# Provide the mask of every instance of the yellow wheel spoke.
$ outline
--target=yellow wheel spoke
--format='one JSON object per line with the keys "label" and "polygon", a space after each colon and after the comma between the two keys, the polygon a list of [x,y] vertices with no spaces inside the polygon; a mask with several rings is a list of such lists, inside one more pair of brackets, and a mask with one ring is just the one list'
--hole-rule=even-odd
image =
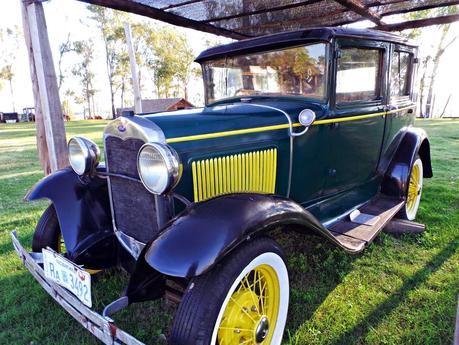
{"label": "yellow wheel spoke", "polygon": [[[253,306],[257,306],[257,301],[256,303],[255,297],[253,293],[250,294],[253,304],[255,305]],[[244,278],[245,282],[246,280],[248,284],[248,281],[247,274]],[[252,290],[251,288],[250,290]]]}
{"label": "yellow wheel spoke", "polygon": [[233,292],[225,309],[222,320],[218,328],[218,344],[223,345],[235,345],[239,344],[254,345],[256,344],[257,329],[261,324],[265,325],[267,321],[270,327],[262,344],[271,344],[273,333],[277,320],[280,304],[280,284],[275,270],[271,266],[263,264],[257,267],[241,278],[237,289]]}
{"label": "yellow wheel spoke", "polygon": [[245,332],[253,332],[253,330],[251,329],[247,329],[235,327],[226,327],[220,326],[219,329],[224,330],[228,330],[236,332],[234,333]]}
{"label": "yellow wheel spoke", "polygon": [[237,300],[232,297],[231,296],[231,300],[240,307],[241,310],[254,322],[256,322],[254,318],[250,315],[248,311],[246,310],[247,308],[241,305],[237,302]]}

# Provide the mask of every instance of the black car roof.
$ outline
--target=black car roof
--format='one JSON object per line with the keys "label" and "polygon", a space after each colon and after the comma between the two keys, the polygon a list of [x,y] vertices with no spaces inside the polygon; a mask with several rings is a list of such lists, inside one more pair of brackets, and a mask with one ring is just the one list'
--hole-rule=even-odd
{"label": "black car roof", "polygon": [[296,31],[286,32],[258,37],[234,42],[229,44],[211,48],[204,51],[194,60],[200,62],[221,57],[264,50],[277,49],[303,43],[310,41],[329,41],[335,37],[346,37],[367,39],[390,42],[412,46],[416,46],[406,38],[394,34],[376,30],[366,29],[359,29],[336,27],[321,27],[319,28],[312,28]]}

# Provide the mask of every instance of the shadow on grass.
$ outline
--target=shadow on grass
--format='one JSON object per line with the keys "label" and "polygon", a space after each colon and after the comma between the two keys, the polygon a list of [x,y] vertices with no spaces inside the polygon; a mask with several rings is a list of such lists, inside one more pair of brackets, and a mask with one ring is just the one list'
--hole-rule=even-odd
{"label": "shadow on grass", "polygon": [[379,323],[405,300],[410,292],[414,290],[427,281],[431,274],[438,270],[456,251],[459,245],[459,235],[450,242],[421,269],[417,271],[414,275],[405,282],[401,288],[396,291],[387,299],[376,307],[374,311],[363,320],[357,324],[350,330],[340,335],[341,336],[330,344],[336,345],[345,344],[349,342],[350,338],[354,340],[366,334],[372,329],[376,329]]}
{"label": "shadow on grass", "polygon": [[[2,294],[0,308],[0,328],[8,332],[0,332],[0,344],[27,344],[31,343],[44,344],[98,344],[99,342],[56,302],[52,299],[27,270],[22,270],[2,278],[0,282],[0,290]],[[134,304],[113,316],[117,325],[142,341],[149,343],[160,344],[163,333],[167,334],[172,319],[173,311],[172,307],[161,300]],[[113,268],[92,276],[92,284],[93,310],[101,312],[105,306],[117,298],[126,286],[128,279],[127,274],[119,269]]]}
{"label": "shadow on grass", "polygon": [[322,237],[311,234],[305,234],[293,232],[289,232],[275,237],[281,244],[287,257],[290,280],[290,296],[289,311],[284,339],[285,340],[289,339],[287,333],[294,334],[302,325],[305,321],[309,320],[327,297],[343,280],[346,276],[353,268],[353,262],[359,258],[359,256],[351,256],[327,241]]}

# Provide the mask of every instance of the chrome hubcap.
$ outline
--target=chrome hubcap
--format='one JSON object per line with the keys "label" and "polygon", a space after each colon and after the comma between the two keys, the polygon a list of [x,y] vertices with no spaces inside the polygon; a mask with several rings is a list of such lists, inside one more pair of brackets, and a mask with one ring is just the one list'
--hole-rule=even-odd
{"label": "chrome hubcap", "polygon": [[263,316],[260,320],[257,327],[256,326],[255,335],[255,339],[257,344],[259,344],[263,342],[267,336],[269,332],[269,322],[267,317]]}

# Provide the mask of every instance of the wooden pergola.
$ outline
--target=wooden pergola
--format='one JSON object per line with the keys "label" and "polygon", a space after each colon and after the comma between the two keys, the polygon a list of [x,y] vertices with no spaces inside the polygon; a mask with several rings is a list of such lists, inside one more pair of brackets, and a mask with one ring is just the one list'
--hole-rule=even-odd
{"label": "wooden pergola", "polygon": [[[450,6],[459,4],[459,0],[78,0],[80,1],[144,16],[171,24],[227,37],[238,40],[273,33],[320,26],[339,26],[365,20],[372,22],[375,29],[387,31],[396,31],[433,25],[443,24],[459,21],[459,14],[448,15],[389,24],[384,20],[387,16]],[[24,34],[28,49],[36,112],[37,144],[41,163],[46,173],[59,169],[68,165],[66,142],[62,110],[57,87],[57,83],[42,4],[43,0],[20,0],[23,12]]]}

